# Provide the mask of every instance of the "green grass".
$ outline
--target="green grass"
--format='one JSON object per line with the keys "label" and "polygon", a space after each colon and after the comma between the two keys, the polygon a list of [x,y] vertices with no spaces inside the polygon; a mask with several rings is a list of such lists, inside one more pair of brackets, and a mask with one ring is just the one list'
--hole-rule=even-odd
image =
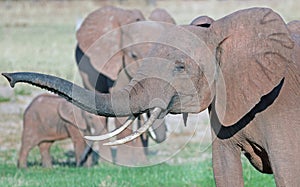
{"label": "green grass", "polygon": [[27,96],[32,94],[31,88],[30,90],[26,85],[26,87],[24,86],[19,86],[14,89],[14,94],[16,95]]}
{"label": "green grass", "polygon": [[[117,166],[109,164],[102,164],[89,168],[79,168],[64,166],[66,167],[57,166],[53,169],[47,169],[36,166],[31,167],[25,170],[23,169],[18,169],[13,165],[8,165],[0,164],[0,186],[106,186],[152,186],[150,187],[163,186],[177,187],[186,186],[201,186],[205,187],[214,186],[213,174],[210,161],[198,163],[179,165],[174,165],[162,164],[154,166],[138,168],[132,168]],[[245,185],[250,187],[259,185],[260,186],[275,186],[272,175],[263,175],[254,170],[252,166],[251,166],[244,162],[244,169],[246,169],[244,176],[245,180]]]}
{"label": "green grass", "polygon": [[[1,179],[0,186],[6,185],[17,186],[19,184],[22,186],[200,186],[197,184],[203,184],[203,186],[212,186],[212,175],[196,171],[200,169],[199,166],[194,165],[174,166],[163,164],[156,166],[141,168],[131,168],[115,166],[108,164],[104,164],[89,169],[85,168],[61,167],[53,169],[46,169],[38,167],[30,168],[26,170],[17,170],[14,166],[0,165],[0,175]],[[203,171],[206,169],[210,172],[209,168],[204,168],[200,170]],[[210,178],[211,180],[206,180]]]}
{"label": "green grass", "polygon": [[8,102],[12,99],[4,97],[0,97],[0,103],[4,102]]}
{"label": "green grass", "polygon": [[[55,143],[51,149],[51,154],[55,162],[53,169],[47,169],[40,166],[40,158],[39,151],[36,147],[30,152],[28,160],[29,164],[28,169],[18,169],[15,164],[17,159],[18,151],[12,149],[4,151],[0,151],[0,186],[104,186],[125,186],[152,186],[150,187],[162,186],[166,187],[193,186],[208,187],[215,186],[213,176],[211,157],[207,158],[202,161],[192,161],[187,163],[177,164],[162,164],[146,167],[135,168],[118,166],[103,162],[91,168],[78,168],[74,167],[74,157],[67,158],[64,150],[59,146],[59,143]],[[254,169],[244,157],[243,159],[243,166],[245,185],[247,187],[258,186],[275,186],[274,180],[272,175],[268,175],[262,174]],[[172,159],[176,160],[180,158],[193,158],[202,154],[211,154],[210,148],[199,155],[195,150],[199,148],[199,144],[192,144],[187,145],[183,150]]]}
{"label": "green grass", "polygon": [[74,46],[73,42],[74,28],[70,25],[56,25],[30,26],[25,27],[10,28],[4,27],[0,28],[4,34],[1,43],[5,45],[0,45],[0,49],[3,53],[0,57],[0,69],[7,71],[28,71],[45,72],[53,74],[72,80],[76,69],[75,62],[73,62]]}

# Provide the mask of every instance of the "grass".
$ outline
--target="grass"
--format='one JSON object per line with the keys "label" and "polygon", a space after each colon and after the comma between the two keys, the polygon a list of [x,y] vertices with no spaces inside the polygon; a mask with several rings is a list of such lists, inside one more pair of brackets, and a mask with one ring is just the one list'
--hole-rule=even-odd
{"label": "grass", "polygon": [[[122,167],[109,164],[104,164],[98,165],[92,168],[58,167],[51,169],[47,169],[35,166],[25,170],[23,169],[18,169],[13,165],[6,165],[0,164],[0,186],[104,186],[146,186],[157,187],[162,186],[166,187],[197,186],[209,187],[214,185],[213,175],[210,161],[194,164],[174,165],[162,164],[150,167],[134,168]],[[274,181],[271,175],[263,175],[254,170],[252,167],[245,163],[244,165],[246,169],[245,186],[268,186],[275,186]]]}
{"label": "grass", "polygon": [[10,100],[10,98],[2,97],[0,97],[0,103],[5,102],[9,102]]}
{"label": "grass", "polygon": [[32,94],[31,88],[30,90],[28,87],[20,86],[15,89],[14,90],[14,94],[17,95],[27,96]]}
{"label": "grass", "polygon": [[[211,157],[207,158],[200,162],[196,162],[192,161],[187,163],[177,164],[169,164],[165,163],[152,166],[135,168],[118,166],[103,162],[91,168],[78,168],[74,167],[74,157],[67,158],[64,150],[59,146],[59,143],[55,143],[51,150],[51,154],[55,162],[53,170],[40,167],[40,157],[37,147],[30,152],[29,159],[29,169],[18,169],[14,163],[17,158],[17,151],[13,149],[8,150],[4,152],[0,151],[0,186],[101,186],[105,187],[108,186],[149,186],[154,187],[162,186],[166,187],[193,186],[208,187],[215,186],[213,176]],[[260,173],[253,168],[246,159],[243,159],[244,178],[246,187],[258,186],[275,186],[274,180],[272,175],[265,175]],[[197,154],[195,150],[199,148],[199,144],[191,143],[172,159],[176,160],[180,158],[192,159]],[[210,148],[201,154],[210,154]],[[72,161],[65,161],[70,159]]]}

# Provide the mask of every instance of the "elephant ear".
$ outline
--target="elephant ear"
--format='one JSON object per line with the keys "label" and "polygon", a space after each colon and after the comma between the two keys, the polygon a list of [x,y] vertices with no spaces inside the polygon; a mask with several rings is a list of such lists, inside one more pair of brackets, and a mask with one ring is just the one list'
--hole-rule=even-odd
{"label": "elephant ear", "polygon": [[213,23],[211,27],[218,38],[218,46],[216,52],[216,56],[220,69],[216,83],[216,100],[215,105],[217,113],[221,123],[225,126],[229,126],[235,124],[255,106],[260,101],[261,97],[269,93],[276,86],[277,86],[284,77],[288,65],[292,60],[292,56],[294,44],[290,36],[290,33],[281,17],[270,9],[264,8],[253,8],[236,12]]}
{"label": "elephant ear", "polygon": [[300,46],[300,21],[296,20],[294,21],[292,21],[287,24],[287,26],[290,31],[293,38],[296,43]]}
{"label": "elephant ear", "polygon": [[120,29],[118,14],[124,10],[113,7],[108,6],[97,10],[88,15],[77,32],[76,35],[79,47],[89,58],[93,67],[99,72],[105,75],[111,79],[116,80],[118,73],[122,66],[122,59],[123,53],[121,50],[121,27]]}
{"label": "elephant ear", "polygon": [[296,20],[292,21],[287,24],[288,28],[291,32],[291,33],[295,34],[300,35],[300,21],[299,20]]}
{"label": "elephant ear", "polygon": [[172,16],[164,9],[160,8],[155,8],[157,9],[154,9],[151,13],[149,17],[149,20],[153,21],[164,22],[172,24],[176,24],[176,23]]}
{"label": "elephant ear", "polygon": [[77,107],[66,101],[62,101],[64,102],[59,103],[58,109],[58,113],[62,120],[63,120],[69,123],[70,124],[75,126],[81,130],[85,130],[87,129],[87,125],[85,119],[84,121],[84,117],[82,114],[81,110]]}

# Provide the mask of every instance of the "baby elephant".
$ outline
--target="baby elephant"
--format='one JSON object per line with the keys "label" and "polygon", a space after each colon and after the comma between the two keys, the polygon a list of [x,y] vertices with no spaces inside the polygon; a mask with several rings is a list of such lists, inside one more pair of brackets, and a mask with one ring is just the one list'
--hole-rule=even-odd
{"label": "baby elephant", "polygon": [[[47,94],[43,94],[36,97],[27,108],[24,114],[23,126],[22,143],[18,163],[18,167],[25,168],[27,167],[27,159],[29,151],[35,146],[38,145],[42,159],[42,167],[52,167],[52,160],[49,151],[52,144],[57,140],[62,140],[70,137],[74,145],[77,166],[81,166],[81,156],[88,145],[82,135],[100,134],[104,130],[104,126],[100,122],[100,117],[86,112],[76,107],[62,98],[54,95]],[[87,166],[91,165],[91,158],[88,158]]]}

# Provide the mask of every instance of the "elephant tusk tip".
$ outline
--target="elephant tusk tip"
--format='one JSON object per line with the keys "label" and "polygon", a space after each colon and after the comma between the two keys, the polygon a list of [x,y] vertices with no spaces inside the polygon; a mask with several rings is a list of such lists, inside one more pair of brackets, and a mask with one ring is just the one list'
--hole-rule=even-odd
{"label": "elephant tusk tip", "polygon": [[7,79],[9,83],[12,88],[14,87],[16,82],[14,80],[11,76],[11,73],[1,73],[2,75],[3,76]]}

